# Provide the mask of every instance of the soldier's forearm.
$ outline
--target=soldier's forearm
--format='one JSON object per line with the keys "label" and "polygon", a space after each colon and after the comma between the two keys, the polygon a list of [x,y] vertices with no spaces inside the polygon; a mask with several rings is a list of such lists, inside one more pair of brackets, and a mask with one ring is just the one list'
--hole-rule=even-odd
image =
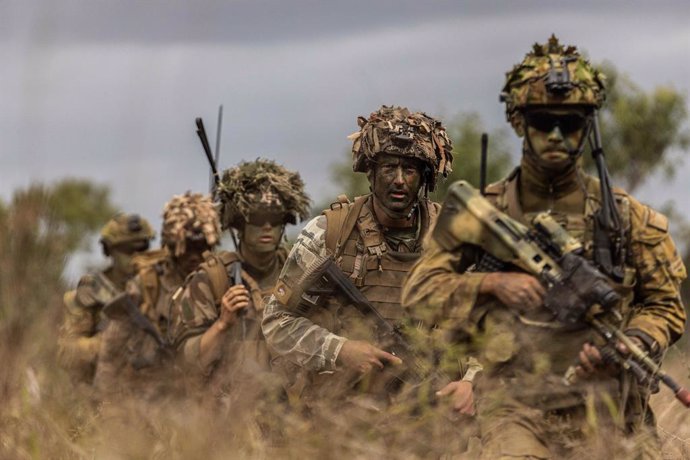
{"label": "soldier's forearm", "polygon": [[320,371],[325,370],[334,370],[336,366],[336,359],[345,339],[303,317],[295,316],[288,312],[277,308],[274,304],[269,304],[265,311],[262,323],[262,329],[268,345],[274,352],[307,369]]}
{"label": "soldier's forearm", "polygon": [[202,369],[206,369],[219,359],[222,349],[223,340],[227,331],[228,325],[218,320],[200,337],[198,360],[198,364]]}

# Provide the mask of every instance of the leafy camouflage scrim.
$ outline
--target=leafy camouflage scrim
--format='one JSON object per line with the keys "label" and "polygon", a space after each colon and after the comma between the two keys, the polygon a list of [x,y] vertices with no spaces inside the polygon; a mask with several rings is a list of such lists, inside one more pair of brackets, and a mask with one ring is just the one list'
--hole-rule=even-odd
{"label": "leafy camouflage scrim", "polygon": [[412,113],[406,108],[383,105],[378,111],[371,113],[368,119],[362,116],[357,119],[360,130],[347,137],[353,141],[352,151],[353,157],[353,171],[358,172],[365,172],[369,169],[368,160],[373,160],[377,154],[389,154],[414,157],[426,163],[433,170],[427,179],[430,192],[434,190],[438,174],[442,174],[445,178],[452,170],[452,143],[446,132],[445,128],[439,120],[433,118],[422,112]]}
{"label": "leafy camouflage scrim", "polygon": [[154,238],[155,234],[154,230],[147,220],[136,214],[132,214],[118,213],[105,224],[100,233],[100,240],[110,245],[117,245],[142,240],[150,240]]}
{"label": "leafy camouflage scrim", "polygon": [[260,208],[286,213],[285,223],[295,224],[309,216],[310,199],[304,190],[304,184],[299,173],[290,171],[270,160],[258,159],[252,162],[242,162],[237,166],[224,171],[216,193],[221,203],[221,220],[223,229],[234,228],[241,228],[252,209]]}
{"label": "leafy camouflage scrim", "polygon": [[535,43],[532,49],[519,64],[515,65],[512,70],[506,73],[506,81],[500,95],[500,100],[506,103],[506,113],[508,121],[517,129],[520,123],[519,111],[529,106],[538,105],[569,105],[586,106],[600,108],[605,98],[605,76],[580,55],[575,46],[564,47],[553,34],[545,44]]}
{"label": "leafy camouflage scrim", "polygon": [[187,239],[193,239],[204,238],[207,244],[212,247],[218,244],[221,232],[218,212],[209,195],[203,195],[199,193],[192,193],[188,191],[183,195],[176,195],[166,203],[163,213],[162,244],[172,247],[175,257],[185,253]]}

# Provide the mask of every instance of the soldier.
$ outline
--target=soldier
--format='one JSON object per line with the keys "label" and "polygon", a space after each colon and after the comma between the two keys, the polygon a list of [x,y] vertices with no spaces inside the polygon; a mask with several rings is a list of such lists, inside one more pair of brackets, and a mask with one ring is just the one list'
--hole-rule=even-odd
{"label": "soldier", "polygon": [[220,202],[222,228],[231,232],[237,248],[236,252],[222,251],[208,256],[195,273],[191,275],[176,306],[179,311],[179,320],[174,332],[176,346],[182,353],[184,362],[200,375],[205,386],[211,390],[203,393],[219,398],[228,407],[234,399],[250,400],[257,395],[251,391],[263,392],[263,383],[270,384],[268,375],[270,360],[260,328],[260,320],[264,307],[264,298],[270,294],[276,282],[287,253],[282,244],[286,224],[294,224],[308,216],[309,200],[299,174],[288,170],[272,161],[260,159],[252,162],[244,162],[224,172],[217,191]]}
{"label": "soldier", "polygon": [[428,199],[426,194],[434,189],[439,174],[445,176],[451,171],[452,145],[441,122],[423,113],[412,113],[406,108],[383,106],[368,118],[358,117],[359,131],[352,135],[353,171],[366,173],[372,192],[351,203],[343,196],[320,216],[309,222],[299,236],[280,275],[280,280],[264,314],[262,328],[272,352],[300,367],[303,372],[292,383],[291,392],[307,402],[324,398],[327,392],[337,399],[350,393],[353,381],[359,381],[359,389],[385,403],[390,393],[380,370],[387,364],[400,364],[401,360],[387,351],[365,318],[335,293],[310,306],[301,301],[301,294],[312,286],[300,285],[316,259],[330,256],[383,317],[397,325],[403,321],[403,311],[400,305],[400,288],[407,273],[420,254],[422,240],[434,224],[439,206]]}
{"label": "soldier", "polygon": [[[112,396],[114,392],[146,398],[164,395],[162,386],[175,384],[171,375],[165,374],[165,345],[171,311],[172,296],[189,274],[199,266],[203,259],[202,254],[213,249],[220,241],[220,225],[218,213],[210,197],[197,193],[188,192],[183,195],[174,196],[164,207],[161,235],[162,248],[137,255],[132,262],[137,271],[136,276],[126,283],[126,297],[118,296],[105,306],[105,314],[113,316],[103,334],[94,384],[101,393]],[[142,315],[135,318],[131,311],[127,316],[127,306],[121,302],[130,302]]]}
{"label": "soldier", "polygon": [[[423,257],[413,269],[403,291],[403,303],[410,308],[427,312],[427,326],[445,324],[448,337],[469,337],[469,346],[477,349],[486,373],[475,389],[481,396],[478,411],[483,447],[482,458],[556,458],[594,448],[636,446],[638,456],[659,455],[653,444],[654,417],[647,405],[649,391],[619,369],[604,365],[589,328],[567,329],[554,321],[543,305],[545,289],[536,278],[521,272],[480,273],[471,268],[482,256],[475,246],[465,245],[453,253],[442,249],[438,240],[430,238]],[[545,45],[536,44],[524,60],[509,72],[500,98],[506,103],[507,118],[519,136],[524,137],[521,164],[507,178],[486,188],[486,196],[498,209],[528,226],[535,215],[545,210],[584,246],[586,255],[609,279],[623,299],[620,308],[625,319],[621,327],[629,337],[657,360],[682,335],[686,318],[679,294],[679,284],[687,274],[669,233],[667,218],[617,188],[607,194],[598,179],[583,172],[580,160],[596,111],[604,101],[604,77],[571,47],[563,47],[553,35]],[[619,446],[600,435],[600,445],[583,443],[585,425],[604,430],[617,410],[621,417],[613,421],[627,435],[634,435],[634,441]],[[579,350],[578,382],[566,387],[562,377]],[[600,178],[609,181],[605,169],[600,167]],[[610,218],[601,214],[610,202]]]}
{"label": "soldier", "polygon": [[149,222],[135,214],[119,214],[114,217],[102,228],[100,241],[104,255],[111,258],[111,265],[102,272],[96,272],[85,275],[80,279],[76,290],[69,291],[63,296],[66,309],[64,321],[61,327],[58,342],[58,356],[62,365],[71,372],[76,381],[91,384],[94,376],[102,332],[107,321],[100,312],[105,304],[124,289],[126,281],[133,275],[131,260],[134,255],[148,249],[150,240],[155,236]]}

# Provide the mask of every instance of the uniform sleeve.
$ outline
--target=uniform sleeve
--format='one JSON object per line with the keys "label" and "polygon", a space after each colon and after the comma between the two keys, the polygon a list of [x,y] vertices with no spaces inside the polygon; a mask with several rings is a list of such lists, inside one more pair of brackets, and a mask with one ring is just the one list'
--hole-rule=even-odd
{"label": "uniform sleeve", "polygon": [[468,265],[467,261],[470,255],[466,251],[450,252],[443,250],[432,237],[425,240],[425,247],[421,257],[409,273],[402,290],[402,302],[412,320],[425,325],[427,329],[449,322],[452,328],[472,329],[472,312],[478,300],[479,294],[479,286],[487,273],[461,273],[463,265]]}
{"label": "uniform sleeve", "polygon": [[[308,370],[321,371],[334,370],[336,366],[336,359],[346,339],[314,323],[309,319],[299,314],[273,295],[266,306],[262,323],[262,329],[268,345],[273,352]],[[296,283],[314,258],[326,255],[325,238],[326,220],[325,216],[319,216],[308,223],[302,231],[290,252],[279,278],[278,289],[299,289]]]}
{"label": "uniform sleeve", "polygon": [[63,323],[60,328],[58,342],[58,356],[61,363],[65,368],[78,372],[91,373],[90,369],[95,364],[100,344],[100,334],[98,334],[98,324],[100,320],[100,309],[96,301],[96,281],[92,275],[86,275],[80,279],[77,289],[66,293],[63,298],[65,307]]}
{"label": "uniform sleeve", "polygon": [[[109,319],[108,323],[104,330],[100,336],[100,344],[93,384],[96,389],[103,394],[110,393],[117,388],[118,376],[122,373],[127,361],[127,342],[133,332],[133,325],[127,320],[115,319]],[[129,296],[137,302],[141,301],[141,279],[137,276],[127,281],[125,290]]]}
{"label": "uniform sleeve", "polygon": [[680,284],[686,277],[686,270],[668,230],[668,221],[666,217],[650,208],[631,199],[631,258],[636,271],[636,282],[633,312],[626,333],[639,337],[654,352],[664,350],[675,342],[684,333],[686,313],[680,297]]}
{"label": "uniform sleeve", "polygon": [[219,310],[215,302],[209,276],[205,270],[197,270],[187,280],[181,295],[175,302],[174,308],[178,310],[173,316],[177,318],[173,333],[173,342],[182,355],[184,362],[193,367],[198,367],[200,360],[200,344],[202,335],[219,318]]}

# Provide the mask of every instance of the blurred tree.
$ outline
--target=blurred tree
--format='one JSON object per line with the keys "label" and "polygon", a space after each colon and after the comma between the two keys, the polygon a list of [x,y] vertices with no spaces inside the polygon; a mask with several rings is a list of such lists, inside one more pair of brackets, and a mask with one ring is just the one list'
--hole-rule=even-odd
{"label": "blurred tree", "polygon": [[44,308],[52,296],[63,291],[61,276],[66,258],[74,251],[84,247],[91,235],[101,227],[106,220],[114,214],[115,209],[110,200],[108,188],[83,180],[67,179],[50,186],[37,184],[15,192],[9,204],[0,203],[0,252],[3,256],[0,262],[0,322],[9,318],[29,320],[35,308]]}
{"label": "blurred tree", "polygon": [[[615,182],[632,193],[656,172],[661,171],[667,179],[673,178],[675,170],[690,146],[690,134],[684,126],[687,120],[687,96],[670,86],[659,86],[648,92],[641,89],[626,75],[621,73],[608,61],[599,65],[607,77],[607,100],[601,112],[601,120],[602,142],[609,169]],[[586,159],[588,169],[592,170],[593,166],[587,154]]]}

